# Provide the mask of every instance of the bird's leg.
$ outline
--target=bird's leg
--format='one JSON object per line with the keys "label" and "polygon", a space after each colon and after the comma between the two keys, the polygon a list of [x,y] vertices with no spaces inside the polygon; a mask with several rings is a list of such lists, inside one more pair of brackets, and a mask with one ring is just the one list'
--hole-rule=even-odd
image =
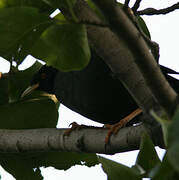
{"label": "bird's leg", "polygon": [[109,130],[105,138],[105,144],[108,144],[111,136],[112,134],[116,134],[119,130],[121,128],[124,126],[130,121],[134,118],[141,113],[142,113],[142,110],[139,108],[137,109],[127,116],[119,121],[118,123],[111,125],[108,124],[104,126],[109,129]]}

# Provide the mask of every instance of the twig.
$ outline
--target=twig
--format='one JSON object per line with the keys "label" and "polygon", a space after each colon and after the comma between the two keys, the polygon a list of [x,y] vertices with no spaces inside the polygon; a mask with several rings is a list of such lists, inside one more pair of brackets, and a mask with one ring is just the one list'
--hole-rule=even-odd
{"label": "twig", "polygon": [[124,7],[124,9],[129,7],[129,4],[130,0],[125,0]]}
{"label": "twig", "polygon": [[136,0],[136,1],[133,7],[132,8],[132,9],[134,13],[135,14],[137,10],[140,6],[140,4],[142,0]]}
{"label": "twig", "polygon": [[[140,26],[136,17],[137,16],[135,16],[133,11],[129,11],[132,9],[128,8],[126,12],[124,8],[124,11],[126,14],[130,19],[136,27],[144,39],[151,49],[151,51],[153,55],[157,62],[158,62],[159,58],[159,45],[155,42],[150,39],[142,30],[140,27]],[[137,0],[136,2],[140,3],[138,2],[140,1],[141,3],[141,0]]]}
{"label": "twig", "polygon": [[162,9],[158,10],[153,8],[149,8],[139,11],[136,12],[137,15],[156,15],[163,14],[163,15],[171,12],[177,9],[179,9],[179,2],[169,7]]}

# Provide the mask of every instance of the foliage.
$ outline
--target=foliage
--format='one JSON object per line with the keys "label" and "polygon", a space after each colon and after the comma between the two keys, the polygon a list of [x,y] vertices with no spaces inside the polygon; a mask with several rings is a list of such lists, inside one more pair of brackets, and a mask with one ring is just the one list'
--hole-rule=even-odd
{"label": "foliage", "polygon": [[[37,62],[27,70],[19,71],[18,67],[29,54],[63,71],[80,70],[84,68],[88,63],[90,59],[90,50],[87,37],[86,28],[84,24],[80,24],[73,11],[73,7],[76,1],[38,0],[0,0],[0,55],[11,63],[16,61],[17,67],[11,66],[9,74],[3,74],[0,80],[0,109],[1,121],[0,128],[11,129],[49,128],[55,128],[58,120],[58,102],[50,95],[41,92],[37,92],[21,99],[21,94],[28,86],[33,74],[39,70],[41,64]],[[143,177],[149,177],[153,180],[164,179],[177,179],[179,175],[179,153],[179,146],[178,142],[179,124],[177,120],[179,119],[179,110],[177,110],[172,123],[163,123],[164,131],[169,147],[167,152],[164,158],[161,162],[149,137],[145,134],[141,141],[140,151],[134,166],[130,168],[116,162],[91,154],[63,152],[55,153],[28,153],[19,155],[15,154],[0,154],[0,164],[17,179],[42,179],[39,167],[43,166],[47,167],[52,166],[56,168],[65,170],[76,164],[85,165],[90,167],[101,162],[104,171],[108,176],[108,180],[124,179],[137,180]],[[51,19],[50,15],[53,11],[61,7],[69,9],[72,19],[66,19],[61,12]],[[150,33],[145,23],[141,17],[137,17],[140,27],[146,35],[150,38]],[[104,17],[96,6],[91,1],[87,1],[100,18],[104,20]]]}
{"label": "foliage", "polygon": [[[31,54],[39,59],[43,59],[47,64],[52,66],[57,67],[61,70],[65,71],[74,70],[78,70],[86,66],[88,62],[90,57],[90,53],[86,36],[86,30],[84,26],[83,25],[69,24],[57,24],[50,27],[45,31],[41,34],[41,36],[32,49]],[[56,35],[59,34],[59,36]],[[74,59],[75,56],[75,61]]]}
{"label": "foliage", "polygon": [[42,176],[39,167],[43,166],[44,167],[49,167],[51,166],[57,169],[62,170],[66,170],[72,166],[77,165],[84,165],[90,167],[95,165],[98,164],[97,156],[94,154],[77,153],[63,152],[49,152],[47,153],[25,153],[20,155],[14,154],[7,155],[1,154],[0,155],[0,163],[3,168],[10,173],[17,179],[29,179],[38,180],[42,179]]}

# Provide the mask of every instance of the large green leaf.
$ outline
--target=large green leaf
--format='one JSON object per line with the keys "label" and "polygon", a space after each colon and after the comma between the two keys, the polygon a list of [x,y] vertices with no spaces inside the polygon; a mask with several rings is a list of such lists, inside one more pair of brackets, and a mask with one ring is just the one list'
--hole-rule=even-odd
{"label": "large green leaf", "polygon": [[85,26],[77,24],[58,24],[50,27],[45,31],[44,32],[33,48],[32,53],[32,55],[39,59],[43,60],[49,65],[51,65],[63,71],[80,70],[85,67],[88,63],[90,58],[90,52],[88,44],[87,36]]}
{"label": "large green leaf", "polygon": [[161,163],[154,146],[149,136],[145,134],[146,135],[143,135],[140,147],[140,151],[138,155],[136,160],[136,164],[143,168],[145,172],[146,173],[147,173],[153,168],[157,165]]}
{"label": "large green leaf", "polygon": [[150,178],[153,180],[173,180],[177,179],[175,180],[179,179],[179,175],[172,166],[168,160],[167,153],[166,153],[161,164],[157,167],[151,170],[150,174]]}
{"label": "large green leaf", "polygon": [[51,166],[57,169],[62,170],[66,170],[75,165],[84,165],[90,167],[99,164],[96,154],[77,153],[65,152],[49,152],[47,153],[33,153],[9,154],[3,155],[5,154],[0,154],[0,163],[3,167],[4,168],[15,177],[23,180],[25,179],[30,180],[37,180],[41,178],[41,175],[39,171],[37,172],[34,171],[33,168],[37,168],[37,170],[41,167],[49,167]]}
{"label": "large green leaf", "polygon": [[179,172],[179,137],[178,139],[179,135],[179,107],[178,107],[172,120],[172,123],[170,127],[169,126],[168,137],[168,144],[169,146],[168,151],[168,155],[170,163],[172,164],[175,169]]}
{"label": "large green leaf", "polygon": [[16,158],[11,158],[11,159],[7,161],[8,160],[0,160],[1,166],[8,172],[17,180],[43,180],[43,178],[41,174],[41,172],[39,168],[33,169],[31,165],[27,162],[30,160],[26,159],[26,161],[22,161]]}
{"label": "large green leaf", "polygon": [[24,7],[10,7],[12,8],[8,8],[0,9],[0,34],[4,34],[0,36],[0,56],[1,56],[10,61],[15,60],[19,65],[29,53],[29,52],[33,45],[41,35],[42,32],[53,23],[52,19],[46,15],[42,14],[40,14],[36,8]]}
{"label": "large green leaf", "polygon": [[15,7],[21,7],[26,6],[31,7],[35,7],[39,9],[39,11],[44,13],[51,14],[55,9],[50,6],[49,4],[42,0],[0,0],[0,8]]}
{"label": "large green leaf", "polygon": [[62,3],[61,0],[41,0],[46,3],[52,7],[54,8],[58,8],[63,7],[63,2],[67,1],[66,0],[62,0]]}
{"label": "large green leaf", "polygon": [[69,11],[70,12],[71,11],[70,8],[73,8],[74,4],[75,6],[76,0],[41,0],[44,1],[46,3],[47,3],[51,6],[55,8],[61,9],[65,10],[64,9]]}
{"label": "large green leaf", "polygon": [[[78,165],[84,165],[89,167],[93,166],[97,164],[99,164],[98,158],[97,158],[96,154],[92,153],[84,153],[66,152],[53,152],[49,153],[41,153],[41,155],[38,161],[39,164],[37,165],[47,167],[52,166],[57,169],[62,170],[66,170],[70,168],[71,166]],[[44,156],[45,154],[45,158],[43,158]]]}
{"label": "large green leaf", "polygon": [[118,180],[116,179],[123,180],[141,180],[141,178],[138,172],[133,169],[113,161],[102,157],[99,157],[99,162],[102,163],[102,167],[104,171],[107,175],[108,176],[108,180]]}
{"label": "large green leaf", "polygon": [[57,101],[56,100],[54,101],[53,97],[43,93],[39,94],[38,92],[33,98],[25,99],[20,100],[14,103],[10,103],[5,105],[1,105],[0,108],[0,114],[1,118],[0,129],[24,129],[43,128],[55,128],[57,123],[58,117],[58,110],[56,105]]}

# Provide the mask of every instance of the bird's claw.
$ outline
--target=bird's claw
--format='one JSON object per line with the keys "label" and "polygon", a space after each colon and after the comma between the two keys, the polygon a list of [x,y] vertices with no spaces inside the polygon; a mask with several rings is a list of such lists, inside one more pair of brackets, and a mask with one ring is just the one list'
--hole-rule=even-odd
{"label": "bird's claw", "polygon": [[112,134],[117,134],[118,131],[123,127],[130,121],[135,117],[143,112],[142,111],[139,107],[138,109],[137,109],[127,116],[119,121],[118,123],[111,125],[108,124],[104,126],[108,129],[109,129],[107,134],[105,138],[105,145],[109,144],[110,138]]}
{"label": "bird's claw", "polygon": [[64,136],[69,136],[70,135],[72,131],[77,130],[79,130],[86,127],[89,127],[85,125],[80,125],[75,122],[71,122],[73,123],[70,123],[69,127],[70,126],[72,127],[68,129],[64,132]]}

